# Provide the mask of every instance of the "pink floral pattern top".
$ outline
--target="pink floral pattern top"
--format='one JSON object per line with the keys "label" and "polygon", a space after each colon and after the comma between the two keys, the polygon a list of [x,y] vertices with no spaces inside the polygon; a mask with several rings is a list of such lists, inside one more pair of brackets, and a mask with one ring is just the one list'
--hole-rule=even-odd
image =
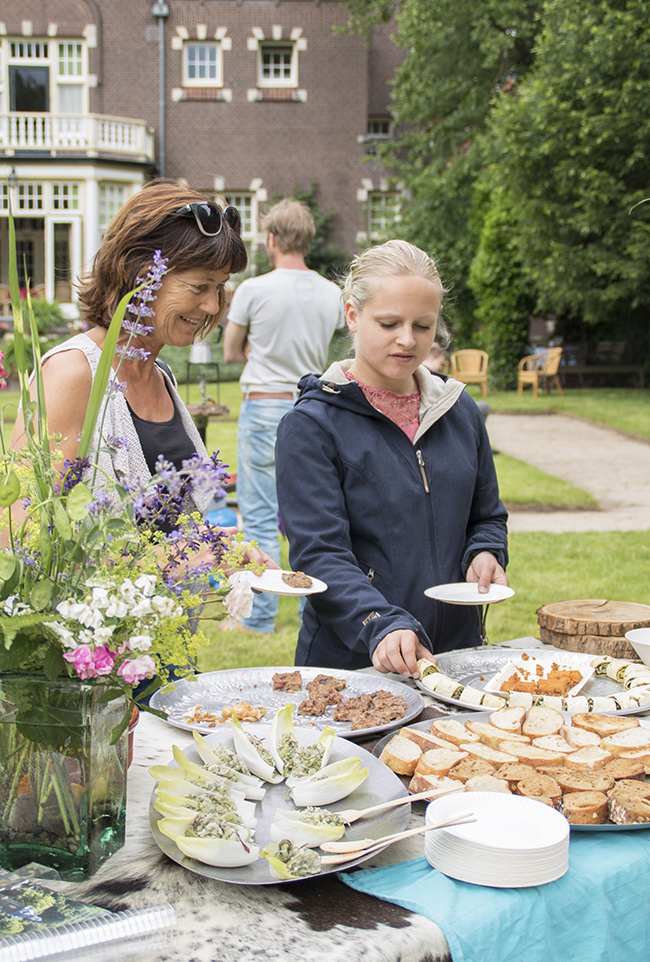
{"label": "pink floral pattern top", "polygon": [[409,394],[399,394],[386,390],[376,389],[362,383],[349,372],[345,371],[345,377],[350,381],[354,381],[359,384],[366,398],[372,406],[383,413],[401,428],[413,442],[419,424],[420,395],[419,390]]}

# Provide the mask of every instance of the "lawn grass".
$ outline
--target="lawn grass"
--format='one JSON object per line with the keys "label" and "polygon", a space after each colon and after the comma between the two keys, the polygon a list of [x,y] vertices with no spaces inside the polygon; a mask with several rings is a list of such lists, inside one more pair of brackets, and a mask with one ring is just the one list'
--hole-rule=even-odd
{"label": "lawn grass", "polygon": [[506,506],[520,509],[530,506],[532,510],[552,509],[556,510],[563,509],[576,510],[597,509],[598,502],[592,495],[568,482],[548,474],[522,461],[498,452],[494,458],[499,483],[500,495]]}

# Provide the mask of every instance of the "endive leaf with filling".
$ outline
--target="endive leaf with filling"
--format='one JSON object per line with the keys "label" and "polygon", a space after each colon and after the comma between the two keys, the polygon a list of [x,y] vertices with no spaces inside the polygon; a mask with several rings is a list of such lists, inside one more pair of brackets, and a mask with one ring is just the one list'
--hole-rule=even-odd
{"label": "endive leaf with filling", "polygon": [[291,789],[291,796],[298,807],[317,806],[325,806],[346,797],[358,788],[367,778],[369,771],[367,767],[362,769],[360,759],[356,757],[351,757],[327,766],[313,775],[300,779],[288,779],[287,783]]}
{"label": "endive leaf with filling", "polygon": [[201,766],[189,760],[178,746],[172,746],[174,759],[186,778],[192,775],[199,778],[206,772],[214,778],[224,778],[240,791],[244,791],[247,798],[258,800],[264,797],[265,789],[261,787],[260,781],[249,776],[240,776],[236,771],[220,766],[215,766],[216,771],[212,770],[213,766],[207,765]]}
{"label": "endive leaf with filling", "polygon": [[174,842],[183,854],[206,864],[223,867],[234,867],[251,864],[259,858],[259,847],[249,842],[250,832],[244,827],[216,821],[201,823],[196,820],[199,816],[192,820],[188,818],[161,818],[158,823],[159,830]]}
{"label": "endive leaf with filling", "polygon": [[283,839],[276,843],[271,843],[261,850],[260,856],[268,860],[271,874],[275,879],[288,880],[318,874],[321,868],[321,860],[317,853],[308,848],[296,846],[291,839]]}
{"label": "endive leaf with filling", "polygon": [[233,740],[236,752],[251,772],[268,782],[276,784],[283,780],[283,775],[276,770],[272,756],[264,746],[258,737],[250,733],[245,732],[236,716],[231,718]]}
{"label": "endive leaf with filling", "polygon": [[327,841],[337,841],[343,836],[347,823],[336,814],[323,809],[310,806],[299,811],[289,810],[277,810],[270,828],[270,837],[272,841],[279,842],[284,839],[289,839],[297,846],[318,846]]}

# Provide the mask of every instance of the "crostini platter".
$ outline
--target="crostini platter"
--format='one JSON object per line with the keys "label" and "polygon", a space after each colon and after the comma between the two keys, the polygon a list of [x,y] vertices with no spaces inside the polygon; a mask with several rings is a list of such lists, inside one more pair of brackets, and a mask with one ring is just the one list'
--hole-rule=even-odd
{"label": "crostini platter", "polygon": [[[650,823],[615,824],[611,822],[601,824],[590,825],[586,824],[571,824],[571,831],[603,832],[641,830],[650,830]],[[486,710],[481,712],[467,712],[445,715],[445,719],[455,720],[464,725],[469,719],[481,722],[486,722],[491,712]],[[379,739],[371,751],[378,759],[392,738],[399,734],[400,729],[395,730]],[[431,727],[432,719],[401,726],[428,732]],[[650,719],[639,718],[639,725],[645,728],[650,728]],[[567,712],[562,712],[565,719],[570,723],[572,715]],[[408,782],[407,777],[403,776],[406,785]],[[425,806],[429,803],[423,802]]]}

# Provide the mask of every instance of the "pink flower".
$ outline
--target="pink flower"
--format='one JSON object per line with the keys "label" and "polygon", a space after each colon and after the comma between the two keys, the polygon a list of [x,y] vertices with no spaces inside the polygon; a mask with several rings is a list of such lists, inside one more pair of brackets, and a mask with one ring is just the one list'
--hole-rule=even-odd
{"label": "pink flower", "polygon": [[106,646],[98,646],[93,649],[88,645],[82,645],[74,650],[63,654],[64,659],[72,663],[75,670],[83,680],[110,674],[113,669],[114,655]]}
{"label": "pink flower", "polygon": [[240,619],[249,617],[252,611],[253,595],[250,583],[242,572],[236,572],[227,579],[231,589],[224,602],[228,615],[227,626],[231,628],[242,623]]}
{"label": "pink flower", "polygon": [[156,666],[154,661],[148,654],[135,659],[125,660],[118,668],[117,673],[128,685],[137,685],[145,678],[152,678],[156,673]]}

